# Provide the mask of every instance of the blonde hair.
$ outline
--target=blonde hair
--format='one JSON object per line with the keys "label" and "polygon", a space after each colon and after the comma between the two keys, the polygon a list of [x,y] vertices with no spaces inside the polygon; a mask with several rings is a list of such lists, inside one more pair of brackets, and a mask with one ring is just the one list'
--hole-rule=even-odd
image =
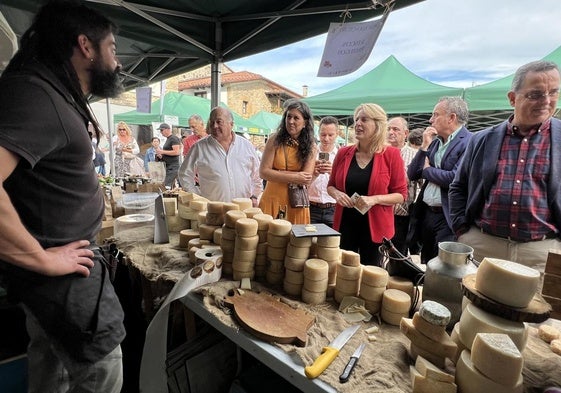
{"label": "blonde hair", "polygon": [[[368,142],[370,146],[369,151],[372,154],[382,152],[387,146],[387,126],[388,122],[386,113],[380,105],[372,103],[362,103],[355,109],[353,118],[355,122],[359,112],[363,111],[365,115],[374,121],[376,129],[376,131]],[[357,149],[359,146],[361,141],[357,141]]]}
{"label": "blonde hair", "polygon": [[128,125],[128,124],[122,121],[117,124],[117,131],[120,128],[125,128],[128,136],[132,136],[132,131]]}

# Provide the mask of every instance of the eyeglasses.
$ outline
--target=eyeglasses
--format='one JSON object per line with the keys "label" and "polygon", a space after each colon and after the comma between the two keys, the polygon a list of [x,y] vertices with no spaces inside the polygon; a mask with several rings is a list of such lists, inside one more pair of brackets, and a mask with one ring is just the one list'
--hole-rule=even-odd
{"label": "eyeglasses", "polygon": [[539,101],[544,99],[548,96],[551,100],[552,99],[558,98],[559,94],[559,89],[555,89],[548,92],[533,91],[525,94],[524,95],[525,98],[531,101]]}
{"label": "eyeglasses", "polygon": [[126,131],[126,129],[124,128],[118,128],[118,131]]}

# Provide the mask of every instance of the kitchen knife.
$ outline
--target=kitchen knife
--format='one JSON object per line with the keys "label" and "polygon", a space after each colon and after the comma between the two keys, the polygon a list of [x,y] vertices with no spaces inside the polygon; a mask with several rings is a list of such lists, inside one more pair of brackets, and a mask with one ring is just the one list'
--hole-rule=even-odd
{"label": "kitchen knife", "polygon": [[327,346],[323,348],[321,354],[314,362],[311,366],[305,366],[305,375],[309,378],[315,378],[321,374],[332,362],[337,356],[340,350],[354,334],[359,329],[360,325],[355,325],[346,329],[342,332]]}
{"label": "kitchen knife", "polygon": [[366,345],[365,343],[362,343],[355,351],[351,357],[349,361],[345,367],[343,372],[340,376],[339,379],[341,383],[347,382],[349,378],[351,373],[356,365]]}

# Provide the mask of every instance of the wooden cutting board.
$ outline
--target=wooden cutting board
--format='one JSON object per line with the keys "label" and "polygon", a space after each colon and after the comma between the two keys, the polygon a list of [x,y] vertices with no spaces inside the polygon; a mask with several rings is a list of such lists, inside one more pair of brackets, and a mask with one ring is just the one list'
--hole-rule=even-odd
{"label": "wooden cutting board", "polygon": [[267,341],[285,344],[293,343],[299,346],[305,346],[307,339],[307,331],[316,318],[303,310],[293,308],[268,293],[263,292],[257,293],[250,291],[244,291],[241,295],[235,290],[234,294],[228,296],[224,299],[225,305],[232,309],[236,318],[242,327],[260,339]]}

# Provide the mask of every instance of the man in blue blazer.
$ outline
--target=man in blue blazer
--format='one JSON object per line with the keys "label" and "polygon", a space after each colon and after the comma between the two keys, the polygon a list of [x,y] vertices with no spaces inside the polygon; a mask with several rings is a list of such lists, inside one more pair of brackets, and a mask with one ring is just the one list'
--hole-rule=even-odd
{"label": "man in blue blazer", "polygon": [[514,75],[511,90],[507,95],[514,112],[507,121],[475,134],[468,146],[462,163],[450,188],[449,195],[452,226],[460,242],[473,246],[475,259],[480,260],[486,256],[514,261],[533,267],[543,272],[549,249],[561,249],[559,234],[561,227],[561,121],[552,117],[556,110],[560,86],[560,75],[558,66],[552,62],[540,60],[521,66]]}
{"label": "man in blue blazer", "polygon": [[449,212],[449,201],[448,190],[463,156],[468,142],[472,134],[465,127],[469,113],[467,105],[460,97],[443,97],[437,103],[429,120],[431,126],[427,127],[423,134],[423,143],[408,168],[408,178],[412,181],[425,179],[414,210],[414,216],[420,237],[418,240],[422,243],[421,256],[421,262],[425,263],[438,255],[438,243],[445,241],[454,241],[455,237],[452,228]]}

